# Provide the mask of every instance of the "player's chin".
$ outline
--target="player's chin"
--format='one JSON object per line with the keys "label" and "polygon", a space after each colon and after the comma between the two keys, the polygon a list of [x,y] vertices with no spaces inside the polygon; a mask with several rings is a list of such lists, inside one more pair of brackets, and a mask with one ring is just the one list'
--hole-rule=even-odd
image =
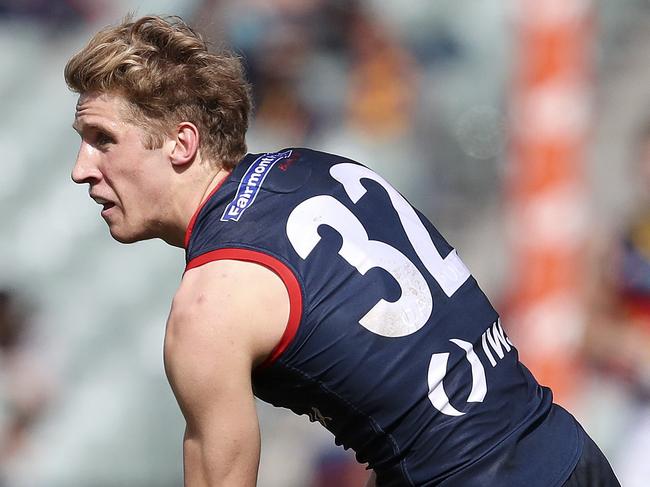
{"label": "player's chin", "polygon": [[134,231],[130,231],[127,229],[121,228],[115,225],[109,225],[110,233],[113,239],[120,243],[125,244],[129,244],[145,240],[152,238],[139,232]]}

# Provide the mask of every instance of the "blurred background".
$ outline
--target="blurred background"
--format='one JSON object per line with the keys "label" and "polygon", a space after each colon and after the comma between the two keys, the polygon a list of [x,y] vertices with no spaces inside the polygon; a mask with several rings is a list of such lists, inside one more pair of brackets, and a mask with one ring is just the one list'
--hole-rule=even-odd
{"label": "blurred background", "polygon": [[[298,0],[161,0],[155,1],[0,0],[0,315],[0,487],[181,486],[181,444],[183,422],[163,373],[162,344],[167,311],[184,266],[183,252],[157,241],[124,246],[112,241],[94,203],[68,179],[79,141],[71,127],[76,99],[66,88],[62,73],[66,61],[97,29],[120,20],[127,12],[181,15],[216,45],[227,44],[242,55],[255,90],[255,117],[248,141],[251,153],[300,144],[345,155],[377,169],[428,216],[457,250],[502,315],[504,326],[538,380],[555,388],[556,400],[574,412],[607,454],[624,486],[648,486],[650,471],[650,209],[650,0]],[[366,474],[320,425],[259,403],[263,442],[259,487],[360,487]]]}

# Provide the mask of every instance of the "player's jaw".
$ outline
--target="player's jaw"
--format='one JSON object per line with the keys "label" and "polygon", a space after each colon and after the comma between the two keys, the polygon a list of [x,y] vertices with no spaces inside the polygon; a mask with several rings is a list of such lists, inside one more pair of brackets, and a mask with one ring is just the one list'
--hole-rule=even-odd
{"label": "player's jaw", "polygon": [[106,191],[95,190],[91,189],[90,194],[91,199],[101,206],[100,212],[101,216],[107,224],[112,237],[120,243],[132,243],[146,238],[138,228],[138,223],[133,221],[135,216],[130,213],[138,213],[125,211],[127,207],[123,204],[121,199],[116,196],[109,196]]}
{"label": "player's jaw", "polygon": [[137,195],[134,199],[123,198],[102,207],[101,214],[108,226],[111,236],[117,241],[125,244],[157,238],[165,239],[168,232],[164,216],[154,198],[142,198]]}
{"label": "player's jaw", "polygon": [[146,215],[134,208],[130,211],[122,206],[116,204],[103,209],[101,215],[108,225],[111,236],[120,243],[132,243],[157,237],[158,235],[151,231],[151,225],[148,223],[149,219]]}

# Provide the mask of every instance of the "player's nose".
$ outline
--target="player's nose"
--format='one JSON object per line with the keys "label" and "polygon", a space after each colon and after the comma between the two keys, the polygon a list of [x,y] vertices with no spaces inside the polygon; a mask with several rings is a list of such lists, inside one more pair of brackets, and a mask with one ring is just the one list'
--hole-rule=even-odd
{"label": "player's nose", "polygon": [[71,173],[71,177],[74,182],[78,184],[89,183],[101,179],[101,173],[90,155],[82,144],[81,146]]}

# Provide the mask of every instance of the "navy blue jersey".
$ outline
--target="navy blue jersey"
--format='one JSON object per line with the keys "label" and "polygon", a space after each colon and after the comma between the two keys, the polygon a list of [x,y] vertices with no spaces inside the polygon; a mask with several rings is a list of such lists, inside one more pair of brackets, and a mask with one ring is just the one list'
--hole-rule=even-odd
{"label": "navy blue jersey", "polygon": [[186,237],[187,269],[218,259],[237,259],[261,263],[276,272],[284,281],[290,297],[290,315],[285,334],[265,364],[254,371],[254,393],[263,400],[319,421],[335,435],[336,442],[355,451],[358,459],[377,472],[377,486],[558,486],[569,476],[581,452],[585,434],[570,414],[553,403],[550,389],[540,386],[518,359],[518,355],[492,306],[456,253],[432,225],[381,177],[362,165],[339,156],[303,149],[289,149],[276,153],[247,155],[192,219]]}

